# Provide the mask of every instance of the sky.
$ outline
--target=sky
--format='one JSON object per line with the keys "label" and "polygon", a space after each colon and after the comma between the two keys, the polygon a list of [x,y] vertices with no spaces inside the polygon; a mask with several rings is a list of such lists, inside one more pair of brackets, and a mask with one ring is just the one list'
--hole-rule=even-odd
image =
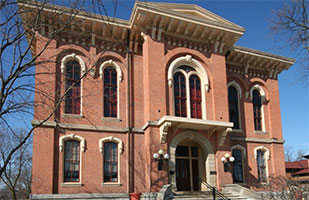
{"label": "sky", "polygon": [[[285,146],[291,149],[295,152],[299,149],[304,149],[309,155],[309,82],[301,78],[302,73],[300,59],[296,51],[291,49],[287,45],[287,39],[282,36],[272,34],[269,28],[270,21],[273,17],[273,11],[278,10],[282,7],[284,2],[279,0],[237,0],[239,1],[231,0],[189,0],[153,0],[152,2],[190,3],[198,5],[224,18],[245,28],[246,30],[244,34],[236,44],[242,46],[297,59],[296,63],[291,68],[280,73],[278,77],[279,83],[279,92],[280,96],[283,137],[285,141]],[[129,19],[134,4],[134,0],[120,0],[117,6],[116,17],[124,19]],[[107,1],[112,5],[114,1]],[[111,14],[114,15],[114,10]]]}

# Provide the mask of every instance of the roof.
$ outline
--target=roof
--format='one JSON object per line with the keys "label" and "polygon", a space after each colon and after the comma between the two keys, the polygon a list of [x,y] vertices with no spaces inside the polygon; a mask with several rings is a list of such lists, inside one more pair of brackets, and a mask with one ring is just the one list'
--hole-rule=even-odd
{"label": "roof", "polygon": [[[197,42],[199,44],[211,44],[215,47],[214,52],[218,52],[223,53],[223,49],[230,49],[231,53],[227,60],[228,63],[240,65],[243,67],[249,66],[249,68],[258,69],[268,72],[272,77],[276,77],[276,74],[287,69],[294,64],[295,60],[288,58],[256,50],[244,47],[234,45],[243,34],[246,29],[197,5],[191,4],[165,3],[156,3],[152,2],[136,1],[129,20],[124,20],[81,11],[76,12],[76,10],[52,4],[44,4],[43,9],[44,13],[58,13],[59,17],[68,17],[75,13],[74,24],[67,28],[71,34],[73,30],[77,35],[86,35],[92,37],[92,42],[95,43],[95,38],[109,40],[118,43],[126,44],[129,29],[131,31],[130,36],[130,50],[132,43],[136,52],[138,45],[142,44],[145,38],[143,36],[147,32],[153,39],[162,40],[161,33],[174,37],[179,37]],[[32,1],[19,2],[19,9],[35,9],[42,4]],[[31,21],[30,19],[36,12],[30,12],[21,14],[24,23]],[[34,42],[32,49],[35,54],[36,47]],[[44,23],[51,23],[42,16]],[[49,35],[44,31],[43,35]],[[51,22],[58,20],[50,20]]]}
{"label": "roof", "polygon": [[285,162],[285,167],[289,169],[301,169],[308,168],[308,160],[298,160],[300,161],[289,162]]}
{"label": "roof", "polygon": [[285,162],[285,165],[286,169],[294,169],[298,171],[292,174],[293,176],[298,175],[303,175],[308,174],[309,176],[309,160],[298,160],[300,161],[289,162]]}

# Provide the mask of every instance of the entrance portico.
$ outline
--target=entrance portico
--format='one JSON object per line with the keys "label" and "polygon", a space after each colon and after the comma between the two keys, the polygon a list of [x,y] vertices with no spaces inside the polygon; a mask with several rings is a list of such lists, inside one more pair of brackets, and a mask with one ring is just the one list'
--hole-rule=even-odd
{"label": "entrance portico", "polygon": [[197,132],[193,130],[187,130],[189,131],[184,131],[173,138],[173,139],[169,146],[170,157],[169,164],[169,183],[173,184],[176,188],[175,189],[179,191],[190,191],[207,190],[200,185],[199,178],[207,182],[212,186],[216,186],[216,173],[209,173],[216,171],[215,162],[215,158],[213,149],[211,144],[204,136]]}

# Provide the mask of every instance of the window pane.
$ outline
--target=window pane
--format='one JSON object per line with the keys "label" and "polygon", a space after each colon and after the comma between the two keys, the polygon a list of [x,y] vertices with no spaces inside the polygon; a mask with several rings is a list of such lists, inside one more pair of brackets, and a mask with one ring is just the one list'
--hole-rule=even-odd
{"label": "window pane", "polygon": [[193,146],[191,148],[191,153],[192,157],[198,157],[198,148]]}
{"label": "window pane", "polygon": [[112,142],[106,142],[108,143],[104,143],[104,182],[110,182],[110,181],[114,182],[118,180],[118,148],[117,150],[118,145],[116,143]]}
{"label": "window pane", "polygon": [[189,77],[190,93],[191,113],[191,117],[194,118],[202,118],[201,107],[201,95],[200,80],[198,76],[194,75],[193,75]]}
{"label": "window pane", "polygon": [[117,117],[117,74],[116,69],[115,69],[112,67],[108,67],[104,69],[104,84],[103,88],[104,98],[104,117]]}
{"label": "window pane", "polygon": [[188,146],[177,146],[176,151],[176,156],[189,156],[189,151]]}
{"label": "window pane", "polygon": [[266,173],[265,156],[265,152],[260,150],[257,151],[257,156],[258,178],[260,182],[265,182],[267,181],[266,177]]}
{"label": "window pane", "polygon": [[178,72],[174,74],[174,96],[175,114],[176,116],[185,117],[187,116],[186,112],[186,93],[185,78],[183,74],[179,72]]}
{"label": "window pane", "polygon": [[261,125],[261,106],[262,108],[261,100],[261,96],[259,91],[257,90],[253,90],[253,102],[254,118],[254,125],[255,130],[260,131],[262,130]]}
{"label": "window pane", "polygon": [[79,180],[80,159],[80,142],[78,141],[72,140],[68,140],[64,142],[65,147],[64,156],[64,181],[67,182],[78,182]]}
{"label": "window pane", "polygon": [[239,123],[239,115],[238,100],[238,93],[237,89],[233,86],[231,86],[228,88],[228,92],[229,110],[229,116],[230,122],[233,122],[234,124],[234,128],[238,129],[240,128]]}
{"label": "window pane", "polygon": [[238,149],[234,149],[232,152],[232,155],[235,159],[233,163],[233,178],[234,182],[243,182],[243,164],[242,155],[242,151]]}
{"label": "window pane", "polygon": [[81,88],[80,85],[81,73],[81,68],[78,62],[73,60],[66,62],[66,80],[65,87],[66,91],[65,100],[65,113],[76,114],[80,114],[80,92]]}

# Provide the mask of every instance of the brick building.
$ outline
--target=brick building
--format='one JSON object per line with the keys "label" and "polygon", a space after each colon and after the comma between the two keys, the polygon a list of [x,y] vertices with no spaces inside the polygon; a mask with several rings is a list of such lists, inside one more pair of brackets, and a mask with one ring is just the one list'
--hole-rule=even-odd
{"label": "brick building", "polygon": [[[45,105],[35,106],[35,118],[32,123],[36,125],[48,115],[57,97],[63,95],[65,99],[53,117],[35,130],[33,138],[33,161],[32,194],[100,193],[158,192],[164,184],[172,184],[175,191],[196,191],[205,190],[200,179],[219,189],[226,184],[236,183],[253,189],[259,183],[267,182],[270,175],[285,175],[285,169],[277,74],[286,70],[294,63],[293,59],[234,45],[243,34],[245,29],[198,6],[187,4],[136,2],[129,21],[111,18],[107,21],[103,16],[80,12],[63,35],[54,38],[39,59],[54,61],[36,66],[36,91],[43,91],[55,99],[45,99]],[[57,22],[49,20],[50,25],[38,31],[34,49],[41,49]],[[50,6],[46,13],[66,11],[64,7]],[[36,100],[43,98],[40,92],[35,94]],[[31,16],[23,16],[24,21]]]}

